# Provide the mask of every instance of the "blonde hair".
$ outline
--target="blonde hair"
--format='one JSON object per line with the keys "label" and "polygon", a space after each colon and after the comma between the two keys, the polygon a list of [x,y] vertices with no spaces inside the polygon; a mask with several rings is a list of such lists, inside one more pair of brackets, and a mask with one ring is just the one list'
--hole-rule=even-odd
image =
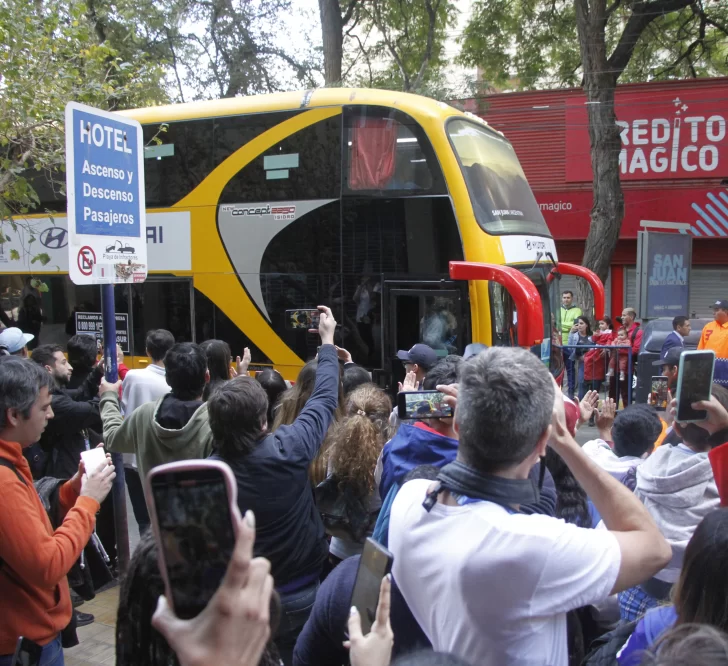
{"label": "blonde hair", "polygon": [[390,399],[384,391],[372,384],[365,384],[353,391],[348,397],[346,407],[346,416],[334,426],[329,436],[328,455],[329,465],[341,488],[346,485],[362,498],[368,495],[375,489],[374,473],[377,461],[383,447],[393,434],[394,429],[390,426],[389,418],[392,407]]}

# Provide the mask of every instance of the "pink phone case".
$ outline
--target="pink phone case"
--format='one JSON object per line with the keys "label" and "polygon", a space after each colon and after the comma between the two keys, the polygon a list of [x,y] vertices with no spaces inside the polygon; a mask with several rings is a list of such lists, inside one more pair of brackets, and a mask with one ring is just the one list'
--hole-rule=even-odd
{"label": "pink phone case", "polygon": [[218,470],[222,475],[225,482],[230,508],[230,513],[233,519],[233,529],[237,538],[239,524],[241,516],[237,503],[237,484],[231,468],[224,462],[212,460],[189,460],[165,464],[155,467],[149,472],[145,481],[145,492],[150,515],[151,524],[157,548],[159,568],[165,585],[165,594],[168,604],[173,608],[173,597],[168,575],[154,498],[152,491],[152,480],[156,475],[199,470]]}

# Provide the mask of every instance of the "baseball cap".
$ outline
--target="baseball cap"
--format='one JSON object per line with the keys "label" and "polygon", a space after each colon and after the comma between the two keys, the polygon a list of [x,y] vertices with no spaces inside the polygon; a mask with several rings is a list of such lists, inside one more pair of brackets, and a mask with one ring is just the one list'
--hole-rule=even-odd
{"label": "baseball cap", "polygon": [[467,360],[472,357],[477,355],[482,352],[489,348],[488,346],[482,343],[471,343],[465,347],[463,358],[463,360]]}
{"label": "baseball cap", "polygon": [[10,327],[0,331],[0,346],[5,347],[11,355],[23,349],[28,343],[34,339],[34,335],[23,333],[21,329],[14,327]]}
{"label": "baseball cap", "polygon": [[416,364],[428,371],[432,367],[438,362],[438,357],[435,351],[429,346],[425,344],[419,343],[413,346],[409,351],[401,350],[397,351],[397,357],[401,362]]}
{"label": "baseball cap", "polygon": [[663,366],[665,365],[678,366],[680,361],[681,355],[684,350],[682,347],[674,347],[668,350],[664,357],[652,363],[653,366]]}
{"label": "baseball cap", "polygon": [[711,306],[710,307],[714,309],[720,308],[721,309],[728,310],[728,300],[718,300]]}

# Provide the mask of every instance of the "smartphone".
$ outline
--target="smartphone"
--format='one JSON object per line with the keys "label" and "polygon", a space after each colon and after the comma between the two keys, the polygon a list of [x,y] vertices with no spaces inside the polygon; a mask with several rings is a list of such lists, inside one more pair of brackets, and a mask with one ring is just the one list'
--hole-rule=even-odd
{"label": "smartphone", "polygon": [[361,619],[362,631],[364,635],[368,634],[376,617],[376,612],[382,579],[391,571],[393,559],[392,553],[371,538],[367,538],[362,553],[353,590],[351,604],[357,608]]}
{"label": "smartphone", "polygon": [[166,596],[178,616],[183,619],[195,618],[205,607],[219,586],[225,574],[235,546],[237,526],[240,520],[240,512],[237,506],[237,485],[230,467],[221,461],[196,460],[163,464],[152,469],[146,479],[147,502],[150,508],[150,519],[157,545],[159,566],[165,584]]}
{"label": "smartphone", "polygon": [[651,397],[652,405],[656,411],[666,411],[668,403],[668,378],[663,376],[653,376],[651,379]]}
{"label": "smartphone", "polygon": [[403,420],[439,418],[447,418],[453,416],[452,407],[444,401],[445,395],[438,391],[414,391],[412,392],[400,392],[397,399],[398,413],[399,419]]}
{"label": "smartphone", "polygon": [[285,324],[288,329],[297,330],[303,330],[318,329],[321,311],[315,309],[307,309],[285,310]]}
{"label": "smartphone", "polygon": [[676,393],[677,403],[676,418],[678,422],[696,422],[705,420],[707,416],[706,410],[695,410],[691,407],[692,403],[711,399],[715,354],[713,350],[684,351],[680,358]]}
{"label": "smartphone", "polygon": [[42,652],[42,646],[27,638],[21,637],[18,638],[12,664],[15,666],[36,666],[40,663]]}

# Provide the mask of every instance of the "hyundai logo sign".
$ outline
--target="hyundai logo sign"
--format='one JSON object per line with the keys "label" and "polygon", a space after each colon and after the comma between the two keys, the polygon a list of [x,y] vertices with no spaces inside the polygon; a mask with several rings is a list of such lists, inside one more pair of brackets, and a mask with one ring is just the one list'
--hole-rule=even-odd
{"label": "hyundai logo sign", "polygon": [[49,249],[61,249],[67,245],[67,231],[63,228],[54,226],[43,230],[40,235],[40,241],[43,246]]}

